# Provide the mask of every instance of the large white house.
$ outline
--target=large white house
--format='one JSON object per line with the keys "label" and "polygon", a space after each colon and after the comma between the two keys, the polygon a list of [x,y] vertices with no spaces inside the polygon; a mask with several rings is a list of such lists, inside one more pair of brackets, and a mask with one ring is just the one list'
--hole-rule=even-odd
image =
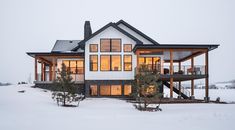
{"label": "large white house", "polygon": [[[142,64],[146,64],[152,71],[157,70],[161,72],[161,79],[164,85],[170,88],[170,97],[173,97],[173,91],[184,98],[194,97],[194,79],[205,79],[205,99],[209,100],[208,83],[208,52],[218,47],[220,45],[210,44],[160,44],[123,20],[121,20],[115,23],[111,22],[104,26],[100,29],[93,33],[89,21],[86,21],[84,27],[84,39],[80,40],[57,40],[51,52],[28,52],[26,53],[35,59],[35,86],[43,88],[51,88],[52,82],[56,77],[57,70],[61,68],[61,64],[64,63],[72,73],[72,76],[78,87],[78,92],[86,95],[87,96],[112,96],[119,97],[128,96],[133,90],[130,82],[135,78],[136,69]],[[202,54],[205,55],[205,64],[201,65],[194,65],[194,58]],[[185,91],[181,85],[181,81],[191,81],[191,91],[189,92]],[[181,64],[187,60],[191,60],[191,64],[186,66]]]}

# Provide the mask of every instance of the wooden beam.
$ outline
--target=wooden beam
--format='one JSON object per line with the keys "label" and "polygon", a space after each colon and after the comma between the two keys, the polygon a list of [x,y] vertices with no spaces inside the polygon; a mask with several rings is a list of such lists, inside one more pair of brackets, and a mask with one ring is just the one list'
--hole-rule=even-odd
{"label": "wooden beam", "polygon": [[43,78],[45,82],[46,80],[46,63],[44,63],[43,66]]}
{"label": "wooden beam", "polygon": [[39,58],[40,60],[48,64],[52,64],[52,63],[44,58],[40,57]]}
{"label": "wooden beam", "polygon": [[38,77],[37,68],[37,62],[38,64],[37,59],[37,57],[35,57],[35,81],[38,81]]}
{"label": "wooden beam", "polygon": [[[192,79],[191,82],[191,96],[193,99],[194,93],[194,79]],[[191,65],[192,71],[192,75],[194,75],[194,58],[192,56],[191,61]]]}
{"label": "wooden beam", "polygon": [[56,68],[56,59],[55,56],[52,60],[52,80],[54,81],[56,78],[56,72],[55,74]]}
{"label": "wooden beam", "polygon": [[43,79],[44,75],[43,77],[44,72],[43,74],[44,70],[44,62],[41,62],[41,81],[43,81],[44,77]]}
{"label": "wooden beam", "polygon": [[206,75],[205,84],[205,98],[207,98],[208,100],[209,96],[209,63],[208,59],[209,61],[208,50],[205,54],[205,70],[207,77]]}
{"label": "wooden beam", "polygon": [[[170,75],[173,75],[173,50],[170,50]],[[171,76],[170,81],[170,98],[173,98],[173,79]]]}
{"label": "wooden beam", "polygon": [[52,81],[52,65],[49,65],[49,81]]}
{"label": "wooden beam", "polygon": [[203,54],[205,52],[203,51],[199,51],[197,52],[196,52],[180,60],[182,62],[183,62],[190,59],[194,57],[196,57]]}

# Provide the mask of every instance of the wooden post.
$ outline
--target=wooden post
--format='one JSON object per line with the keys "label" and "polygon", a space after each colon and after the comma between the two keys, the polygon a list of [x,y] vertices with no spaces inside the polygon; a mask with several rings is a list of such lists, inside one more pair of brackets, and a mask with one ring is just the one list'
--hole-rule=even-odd
{"label": "wooden post", "polygon": [[37,57],[35,55],[35,81],[38,81],[38,77],[37,68],[37,62],[38,64],[37,59]]}
{"label": "wooden post", "polygon": [[170,77],[171,75],[170,80],[170,98],[173,98],[173,76],[172,78],[173,74],[173,52],[174,51],[170,50]]}
{"label": "wooden post", "polygon": [[45,82],[46,80],[46,63],[44,63],[43,68],[43,78]]}
{"label": "wooden post", "polygon": [[49,68],[49,81],[52,81],[52,65],[50,63]]}
{"label": "wooden post", "polygon": [[41,81],[43,81],[44,77],[44,64],[42,60],[41,61]]}
{"label": "wooden post", "polygon": [[56,68],[56,60],[53,56],[52,63],[53,61],[52,66],[52,80],[54,81],[56,78],[56,72],[55,74]]}
{"label": "wooden post", "polygon": [[205,71],[206,75],[205,82],[205,100],[207,103],[210,99],[209,98],[209,64],[208,59],[209,61],[208,53],[208,49],[205,54]]}
{"label": "wooden post", "polygon": [[[194,99],[194,79],[192,79],[191,82],[191,99]],[[196,74],[195,73],[194,68],[194,57],[191,58],[191,63],[192,75]]]}
{"label": "wooden post", "polygon": [[[179,81],[179,93],[178,98],[181,98],[181,81]],[[179,62],[179,71],[181,71],[181,62]]]}

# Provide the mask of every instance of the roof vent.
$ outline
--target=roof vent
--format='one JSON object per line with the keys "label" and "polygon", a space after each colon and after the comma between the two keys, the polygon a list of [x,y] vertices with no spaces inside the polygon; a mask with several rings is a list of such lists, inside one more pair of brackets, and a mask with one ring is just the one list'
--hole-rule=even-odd
{"label": "roof vent", "polygon": [[72,43],[74,41],[70,40],[69,43]]}
{"label": "roof vent", "polygon": [[91,36],[92,32],[91,28],[90,21],[85,21],[84,30],[84,39],[86,39]]}

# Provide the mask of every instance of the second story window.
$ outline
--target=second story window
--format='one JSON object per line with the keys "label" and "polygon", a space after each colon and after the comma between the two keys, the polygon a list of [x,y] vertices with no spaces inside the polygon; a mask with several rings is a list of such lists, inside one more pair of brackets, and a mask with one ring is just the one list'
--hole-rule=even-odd
{"label": "second story window", "polygon": [[98,71],[98,55],[90,55],[90,71]]}
{"label": "second story window", "polygon": [[124,71],[132,71],[132,55],[124,55]]}
{"label": "second story window", "polygon": [[101,39],[100,42],[100,51],[103,52],[121,52],[121,39]]}
{"label": "second story window", "polygon": [[121,71],[121,55],[101,55],[100,58],[100,70],[103,71]]}
{"label": "second story window", "polygon": [[123,51],[126,52],[131,52],[132,50],[132,44],[124,44],[124,46]]}
{"label": "second story window", "polygon": [[90,44],[90,52],[98,52],[98,44]]}

